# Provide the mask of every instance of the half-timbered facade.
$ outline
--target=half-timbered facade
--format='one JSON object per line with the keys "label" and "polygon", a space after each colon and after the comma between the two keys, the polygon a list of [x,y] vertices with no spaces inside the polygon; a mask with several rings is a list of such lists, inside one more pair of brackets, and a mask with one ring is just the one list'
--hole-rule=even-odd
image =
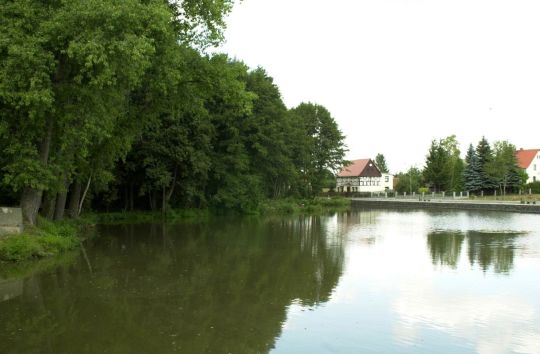
{"label": "half-timbered facade", "polygon": [[380,192],[393,189],[393,175],[381,172],[372,159],[359,159],[351,162],[351,164],[345,167],[338,173],[336,189],[339,192]]}

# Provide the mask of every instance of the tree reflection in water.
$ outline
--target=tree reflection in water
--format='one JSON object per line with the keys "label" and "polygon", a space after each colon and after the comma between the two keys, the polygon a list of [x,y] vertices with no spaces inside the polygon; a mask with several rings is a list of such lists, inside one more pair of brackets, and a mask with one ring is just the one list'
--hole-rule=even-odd
{"label": "tree reflection in water", "polygon": [[34,352],[59,353],[133,352],[240,353],[267,352],[272,348],[285,320],[288,306],[294,301],[311,306],[327,301],[342,274],[344,253],[340,238],[328,234],[323,217],[265,220],[213,221],[205,224],[108,226],[101,229],[102,237],[91,240],[87,246],[88,262],[81,257],[70,267],[64,267],[24,280],[24,296],[0,303],[0,353],[27,353]]}
{"label": "tree reflection in water", "polygon": [[456,269],[462,250],[463,241],[467,238],[467,252],[470,265],[478,264],[483,271],[485,272],[492,268],[495,273],[508,274],[513,266],[517,238],[524,234],[515,232],[494,232],[472,231],[463,232],[455,231],[437,231],[427,234],[427,243],[431,256],[434,265],[443,265]]}

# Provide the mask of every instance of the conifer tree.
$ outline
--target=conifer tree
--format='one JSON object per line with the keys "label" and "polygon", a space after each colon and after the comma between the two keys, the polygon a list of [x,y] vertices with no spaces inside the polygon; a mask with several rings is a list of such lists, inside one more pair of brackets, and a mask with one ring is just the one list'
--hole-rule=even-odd
{"label": "conifer tree", "polygon": [[463,174],[465,188],[467,191],[474,192],[481,190],[482,186],[481,174],[481,170],[477,155],[475,150],[472,144],[470,144],[466,157],[466,165]]}
{"label": "conifer tree", "polygon": [[387,166],[386,160],[384,155],[379,153],[379,154],[376,155],[375,162],[377,166],[382,173],[389,173],[389,170]]}
{"label": "conifer tree", "polygon": [[497,188],[497,185],[492,175],[488,172],[490,164],[493,160],[493,153],[490,145],[486,138],[482,137],[478,144],[476,148],[476,154],[478,161],[480,174],[481,186],[481,190],[487,190]]}

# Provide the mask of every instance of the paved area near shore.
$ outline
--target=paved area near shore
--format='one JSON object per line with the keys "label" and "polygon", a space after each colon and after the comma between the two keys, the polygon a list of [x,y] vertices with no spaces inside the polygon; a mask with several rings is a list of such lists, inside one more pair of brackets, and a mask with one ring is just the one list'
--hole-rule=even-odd
{"label": "paved area near shore", "polygon": [[367,200],[380,201],[405,202],[403,203],[412,202],[421,202],[444,203],[456,203],[479,204],[506,204],[510,205],[521,204],[521,201],[488,200],[475,200],[459,198],[454,199],[452,198],[432,198],[428,197],[422,198],[390,198],[378,197],[368,197],[364,198],[351,198],[351,200]]}
{"label": "paved area near shore", "polygon": [[432,199],[428,198],[379,198],[375,197],[373,198],[351,198],[352,203],[357,205],[373,207],[392,208],[410,208],[433,209],[473,210],[499,211],[506,212],[531,213],[540,214],[540,204],[524,203],[517,201],[487,200],[479,200],[444,198],[436,198]]}

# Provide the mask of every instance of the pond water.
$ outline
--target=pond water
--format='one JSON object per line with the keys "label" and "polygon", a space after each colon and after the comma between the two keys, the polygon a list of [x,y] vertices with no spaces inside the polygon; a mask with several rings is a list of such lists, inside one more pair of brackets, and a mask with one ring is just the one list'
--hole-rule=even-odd
{"label": "pond water", "polygon": [[219,218],[200,223],[98,226],[99,236],[86,241],[84,249],[47,270],[23,279],[0,279],[0,353],[418,353],[540,353],[540,216],[526,214],[465,212],[370,210],[357,210],[325,216],[229,219]]}

